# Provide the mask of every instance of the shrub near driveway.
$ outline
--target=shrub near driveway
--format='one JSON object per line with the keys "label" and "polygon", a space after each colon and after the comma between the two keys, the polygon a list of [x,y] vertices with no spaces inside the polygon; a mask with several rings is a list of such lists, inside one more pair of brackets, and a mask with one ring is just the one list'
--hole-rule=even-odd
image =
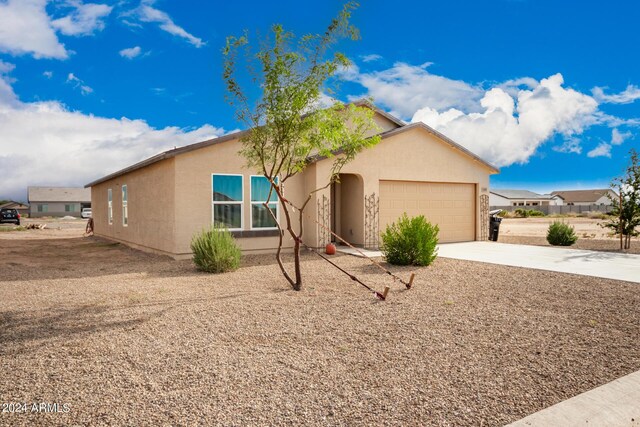
{"label": "shrub near driveway", "polygon": [[574,227],[568,224],[561,221],[554,221],[548,228],[547,236],[547,240],[551,245],[560,246],[571,246],[579,239],[575,233]]}
{"label": "shrub near driveway", "polygon": [[406,265],[427,266],[431,264],[437,256],[437,248],[439,227],[428,222],[423,215],[412,218],[407,218],[406,212],[397,222],[388,226],[382,236],[382,251],[387,261],[392,264],[399,265]]}

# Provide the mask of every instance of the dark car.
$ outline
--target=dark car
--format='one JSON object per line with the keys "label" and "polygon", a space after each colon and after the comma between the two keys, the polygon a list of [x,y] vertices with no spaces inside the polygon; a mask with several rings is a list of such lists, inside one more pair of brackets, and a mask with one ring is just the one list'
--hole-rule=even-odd
{"label": "dark car", "polygon": [[20,225],[20,215],[16,209],[6,208],[2,208],[4,209],[0,209],[0,223],[15,223],[16,225]]}

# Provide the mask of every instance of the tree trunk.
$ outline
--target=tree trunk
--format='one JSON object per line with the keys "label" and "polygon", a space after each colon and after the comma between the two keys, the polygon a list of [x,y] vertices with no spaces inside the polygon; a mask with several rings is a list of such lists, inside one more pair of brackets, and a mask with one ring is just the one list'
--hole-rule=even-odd
{"label": "tree trunk", "polygon": [[294,258],[295,278],[295,282],[293,285],[293,290],[300,291],[302,288],[302,280],[300,260],[300,252],[301,246],[299,240],[296,240],[294,244]]}

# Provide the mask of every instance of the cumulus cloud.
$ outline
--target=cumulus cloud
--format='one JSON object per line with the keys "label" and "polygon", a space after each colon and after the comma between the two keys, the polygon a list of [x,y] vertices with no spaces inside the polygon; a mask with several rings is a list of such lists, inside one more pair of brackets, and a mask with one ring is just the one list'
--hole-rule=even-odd
{"label": "cumulus cloud", "polygon": [[155,0],[142,0],[139,7],[132,14],[143,23],[155,23],[159,24],[159,28],[168,33],[184,39],[193,45],[199,48],[205,45],[205,42],[201,39],[191,34],[181,27],[174,23],[173,19],[165,12],[153,7]]}
{"label": "cumulus cloud", "polygon": [[64,46],[58,39],[46,10],[47,0],[9,0],[5,2],[0,2],[0,51],[16,55],[31,54],[36,58],[49,58],[64,59],[68,57],[68,53]]}
{"label": "cumulus cloud", "polygon": [[90,3],[84,4],[80,1],[74,0],[68,0],[67,5],[73,8],[73,11],[68,15],[51,22],[52,27],[56,29],[65,35],[74,36],[87,35],[91,35],[98,31],[104,30],[105,25],[104,20],[111,12],[113,8],[109,5]]}
{"label": "cumulus cloud", "polygon": [[611,150],[612,146],[608,143],[604,142],[602,142],[593,149],[587,153],[587,156],[591,158],[600,157],[606,157],[610,158],[611,156]]}
{"label": "cumulus cloud", "polygon": [[140,55],[141,53],[141,48],[138,46],[137,46],[130,48],[126,48],[119,51],[120,56],[121,56],[128,59],[132,59]]}
{"label": "cumulus cloud", "polygon": [[177,127],[153,128],[143,120],[133,120],[126,118],[116,118],[98,117],[74,111],[57,101],[31,102],[21,102],[14,92],[6,73],[11,71],[12,65],[0,61],[0,128],[2,132],[2,149],[0,153],[0,170],[12,170],[0,182],[0,198],[24,199],[27,185],[81,186],[95,179],[168,149],[222,135],[225,130],[208,125],[195,129],[182,129]]}
{"label": "cumulus cloud", "polygon": [[[367,96],[371,96],[378,103],[390,109],[392,114],[398,115],[404,118],[411,117],[417,110],[427,106],[440,111],[444,109],[454,108],[474,111],[478,110],[478,102],[485,92],[480,88],[459,80],[455,80],[429,73],[428,68],[432,63],[427,63],[417,66],[399,62],[389,69],[366,73],[362,73],[355,64],[347,70],[343,70],[339,75],[342,79],[358,83],[367,89]],[[362,94],[351,98],[362,98]]]}
{"label": "cumulus cloud", "polygon": [[616,128],[615,127],[612,131],[611,142],[612,145],[618,145],[622,144],[625,140],[633,136],[631,132],[621,132]]}
{"label": "cumulus cloud", "polygon": [[440,113],[436,108],[426,107],[420,109],[413,115],[412,122],[421,121],[441,132],[497,166],[506,166],[515,163],[524,163],[535,153],[536,149],[555,134],[562,134],[565,138],[565,144],[557,150],[577,153],[581,152],[579,140],[574,137],[583,133],[585,129],[599,122],[598,103],[591,97],[565,86],[562,74],[556,74],[540,81],[533,89],[521,89],[514,98],[501,88],[495,87],[485,92],[480,101],[481,112],[467,112],[451,108]]}
{"label": "cumulus cloud", "polygon": [[634,85],[629,84],[625,90],[617,94],[610,94],[608,95],[604,93],[604,88],[598,87],[593,88],[592,91],[594,98],[600,103],[625,104],[631,103],[640,98],[640,88]]}
{"label": "cumulus cloud", "polygon": [[93,93],[93,89],[84,83],[84,81],[80,79],[72,73],[69,73],[66,82],[70,84],[75,88],[80,90],[83,95],[87,95]]}

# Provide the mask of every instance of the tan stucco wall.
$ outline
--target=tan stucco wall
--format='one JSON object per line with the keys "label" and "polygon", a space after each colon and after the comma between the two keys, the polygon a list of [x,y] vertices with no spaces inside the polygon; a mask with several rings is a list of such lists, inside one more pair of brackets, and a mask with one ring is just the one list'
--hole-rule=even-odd
{"label": "tan stucco wall", "polygon": [[[175,229],[176,225],[175,204],[175,190],[174,159],[168,159],[120,176],[92,187],[92,215],[94,219],[94,230],[96,235],[123,242],[142,249],[148,249],[163,253],[171,254],[175,253]],[[123,226],[122,215],[122,185],[127,185],[128,195],[128,226]],[[113,192],[113,223],[109,226],[107,215],[107,191],[110,187]]]}
{"label": "tan stucco wall", "polygon": [[340,198],[339,209],[336,209],[340,216],[340,222],[339,235],[350,243],[356,245],[363,245],[364,243],[364,190],[363,180],[361,176],[352,174],[340,174],[339,192]]}
{"label": "tan stucco wall", "polygon": [[[362,177],[364,182],[364,194],[369,195],[373,193],[380,194],[379,180],[388,180],[463,183],[474,183],[477,189],[476,199],[482,194],[488,194],[490,169],[485,165],[444,142],[424,129],[416,127],[410,130],[385,138],[376,146],[361,153],[341,170],[344,174],[356,174]],[[364,224],[364,212],[341,209],[343,215],[341,222]],[[331,166],[331,158],[317,163],[318,182],[325,182],[328,178]],[[476,203],[476,239],[480,239],[480,203]],[[342,198],[343,204],[345,199],[344,193]],[[349,218],[349,213],[354,218]]]}

